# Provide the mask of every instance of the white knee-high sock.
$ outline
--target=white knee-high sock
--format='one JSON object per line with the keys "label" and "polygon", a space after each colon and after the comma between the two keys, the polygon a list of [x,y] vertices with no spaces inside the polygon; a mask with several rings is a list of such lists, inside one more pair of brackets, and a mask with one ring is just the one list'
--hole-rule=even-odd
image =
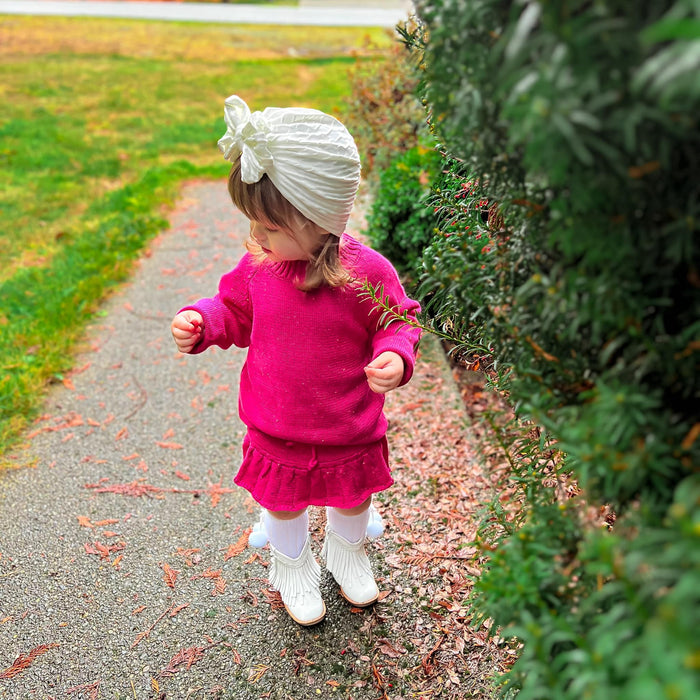
{"label": "white knee-high sock", "polygon": [[265,527],[270,543],[274,548],[292,559],[298,558],[304,547],[308,534],[309,518],[306,509],[298,516],[290,520],[284,520],[274,517],[273,512],[267,511],[265,515]]}
{"label": "white knee-high sock", "polygon": [[370,513],[368,509],[361,513],[356,515],[346,515],[340,512],[335,508],[327,507],[327,522],[330,529],[351,543],[356,543],[362,540],[365,536]]}

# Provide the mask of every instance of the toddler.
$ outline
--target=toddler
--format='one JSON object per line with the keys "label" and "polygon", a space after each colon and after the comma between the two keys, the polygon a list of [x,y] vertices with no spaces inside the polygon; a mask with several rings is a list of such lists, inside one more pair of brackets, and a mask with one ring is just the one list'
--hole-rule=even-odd
{"label": "toddler", "polygon": [[412,374],[420,331],[398,320],[385,327],[380,322],[381,312],[360,297],[363,283],[381,284],[392,305],[414,317],[420,306],[405,295],[394,267],[384,258],[344,232],[360,182],[360,160],[355,143],[346,128],[334,117],[310,108],[270,108],[252,114],[242,98],[233,95],[225,101],[226,134],[218,141],[225,158],[232,162],[228,186],[233,203],[251,221],[247,251],[234,269],[221,278],[217,294],[181,309],[172,321],[171,332],[181,353],[198,354],[211,346],[248,348],[240,379],[239,414],[246,426],[242,462],[234,480],[262,506],[261,522],[271,551],[270,585],[279,591],[288,613],[300,625],[313,625],[323,620],[326,610],[319,589],[320,569],[309,544],[307,507],[326,506],[327,524],[322,554],[343,595],[354,606],[369,606],[378,599],[378,590],[364,547],[372,496],[392,485],[385,435],[388,423],[383,413],[384,394],[408,382]]}

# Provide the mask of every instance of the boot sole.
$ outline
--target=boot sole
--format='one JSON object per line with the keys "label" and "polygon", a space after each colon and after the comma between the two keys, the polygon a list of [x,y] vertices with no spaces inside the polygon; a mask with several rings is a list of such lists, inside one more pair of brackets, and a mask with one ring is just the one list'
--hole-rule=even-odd
{"label": "boot sole", "polygon": [[340,588],[340,594],[347,602],[356,607],[362,608],[369,607],[375,604],[378,600],[378,596],[371,600],[366,602],[360,603],[354,601],[346,595],[342,588]]}
{"label": "boot sole", "polygon": [[285,604],[285,609],[292,620],[293,620],[298,624],[302,626],[307,627],[315,625],[321,622],[325,618],[326,614],[326,608],[324,603],[323,613],[317,618],[309,621],[303,621],[299,619],[290,612],[290,611]]}

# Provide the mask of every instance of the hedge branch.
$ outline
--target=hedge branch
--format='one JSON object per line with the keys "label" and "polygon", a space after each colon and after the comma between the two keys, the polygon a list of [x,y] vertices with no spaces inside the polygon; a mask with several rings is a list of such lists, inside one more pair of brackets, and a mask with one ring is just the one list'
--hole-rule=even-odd
{"label": "hedge branch", "polygon": [[470,353],[480,353],[492,356],[494,351],[483,345],[466,342],[462,339],[444,331],[437,329],[431,325],[426,325],[413,318],[409,317],[407,310],[403,309],[396,305],[392,305],[388,294],[385,293],[384,284],[378,283],[375,287],[366,279],[361,286],[360,297],[362,301],[371,301],[376,309],[381,310],[381,316],[377,324],[385,329],[395,322],[400,322],[432,334],[443,340],[453,343],[461,350],[465,350]]}

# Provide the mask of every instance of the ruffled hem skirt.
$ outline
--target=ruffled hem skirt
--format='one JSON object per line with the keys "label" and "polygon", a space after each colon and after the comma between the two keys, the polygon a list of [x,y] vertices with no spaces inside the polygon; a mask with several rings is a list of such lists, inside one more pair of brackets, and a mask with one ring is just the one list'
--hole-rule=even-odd
{"label": "ruffled hem skirt", "polygon": [[280,440],[249,429],[243,443],[243,461],[233,482],[249,491],[254,500],[268,510],[301,510],[311,505],[350,508],[360,505],[372,494],[389,488],[394,482],[390,474],[386,437],[368,445],[340,446],[319,446]]}

